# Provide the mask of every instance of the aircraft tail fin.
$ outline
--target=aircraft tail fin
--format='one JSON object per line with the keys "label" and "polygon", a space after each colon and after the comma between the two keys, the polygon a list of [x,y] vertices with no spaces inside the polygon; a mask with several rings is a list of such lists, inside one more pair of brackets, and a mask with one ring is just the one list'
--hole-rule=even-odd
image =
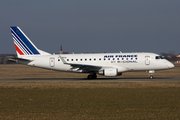
{"label": "aircraft tail fin", "polygon": [[51,54],[38,49],[31,41],[18,26],[14,26],[9,29],[11,29],[11,33],[13,38],[15,47],[16,49],[17,55],[18,57],[22,56],[33,55],[49,55]]}

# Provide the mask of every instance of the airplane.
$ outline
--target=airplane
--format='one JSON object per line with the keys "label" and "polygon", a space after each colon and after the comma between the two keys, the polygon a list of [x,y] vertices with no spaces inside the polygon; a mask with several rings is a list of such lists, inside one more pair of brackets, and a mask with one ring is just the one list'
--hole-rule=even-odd
{"label": "airplane", "polygon": [[143,52],[135,53],[108,53],[76,54],[51,54],[47,52],[41,50],[36,47],[32,42],[18,26],[12,26],[10,28],[15,47],[17,55],[17,57],[12,57],[8,60],[17,63],[26,65],[52,70],[70,72],[85,73],[89,73],[89,74],[86,79],[95,79],[97,78],[97,74],[107,76],[105,77],[110,77],[119,76],[123,74],[121,73],[132,71],[149,71],[149,78],[153,80],[153,73],[155,73],[155,70],[163,70],[173,68],[174,66],[173,64],[159,55],[154,53]]}

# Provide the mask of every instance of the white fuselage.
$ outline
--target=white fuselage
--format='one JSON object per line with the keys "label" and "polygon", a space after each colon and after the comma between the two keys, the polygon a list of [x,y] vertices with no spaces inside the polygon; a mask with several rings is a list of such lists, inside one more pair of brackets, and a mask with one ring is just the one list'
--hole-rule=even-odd
{"label": "white fuselage", "polygon": [[[134,71],[153,70],[161,70],[168,69],[174,67],[174,65],[170,62],[165,59],[162,59],[158,58],[159,54],[149,53],[103,53],[99,54],[67,54],[47,55],[42,55],[26,56],[26,59],[31,59],[32,61],[33,62],[18,61],[18,63],[25,64],[32,66],[34,66],[48,69],[61,71],[80,72],[89,72],[93,71],[97,73],[104,69],[109,68],[115,68],[119,71],[117,72],[120,73],[130,71]],[[66,64],[64,64],[62,60],[59,56],[61,56],[67,63],[84,65],[95,66],[100,66],[100,68],[95,68],[91,67],[86,69],[83,68],[83,69]]]}

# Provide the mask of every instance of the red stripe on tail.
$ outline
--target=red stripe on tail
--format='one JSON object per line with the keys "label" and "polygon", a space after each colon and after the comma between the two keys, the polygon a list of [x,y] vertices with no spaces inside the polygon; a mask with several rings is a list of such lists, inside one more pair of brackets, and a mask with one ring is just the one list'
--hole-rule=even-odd
{"label": "red stripe on tail", "polygon": [[20,50],[16,44],[14,44],[17,52],[21,55],[24,55],[24,53]]}

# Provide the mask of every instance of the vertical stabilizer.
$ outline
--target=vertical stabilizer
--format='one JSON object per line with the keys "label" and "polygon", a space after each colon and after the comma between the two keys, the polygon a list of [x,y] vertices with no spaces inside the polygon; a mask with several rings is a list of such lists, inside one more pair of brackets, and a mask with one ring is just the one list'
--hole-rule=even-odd
{"label": "vertical stabilizer", "polygon": [[14,43],[18,57],[20,56],[27,55],[51,55],[48,53],[38,49],[31,41],[24,33],[19,27],[15,26],[10,28],[11,29],[11,33],[14,41]]}

